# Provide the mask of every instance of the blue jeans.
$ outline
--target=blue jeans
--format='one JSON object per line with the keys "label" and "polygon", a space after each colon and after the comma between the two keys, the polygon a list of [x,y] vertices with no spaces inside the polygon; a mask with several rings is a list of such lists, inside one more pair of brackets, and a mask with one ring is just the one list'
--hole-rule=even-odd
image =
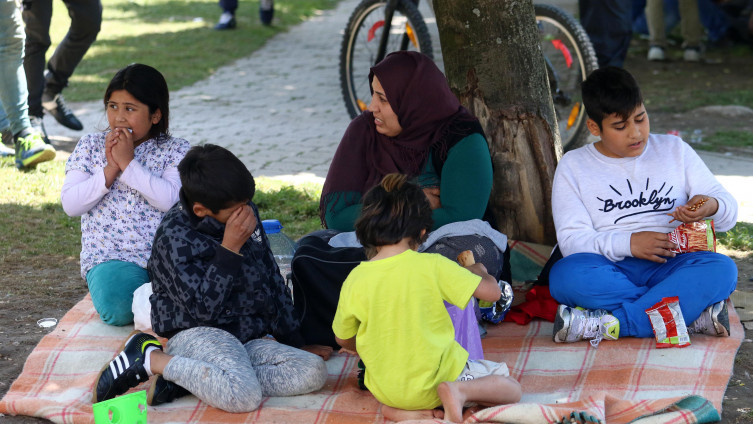
{"label": "blue jeans", "polygon": [[709,305],[728,298],[735,289],[737,280],[737,268],[734,262],[726,256],[711,252],[692,252],[678,255],[661,264],[646,260],[629,257],[619,262],[612,262],[600,254],[581,253],[568,256],[558,261],[552,268],[550,276],[550,293],[558,302],[571,306],[578,306],[590,309],[604,309],[611,312],[620,322],[620,336],[653,337],[653,329],[645,311],[664,297],[678,296],[684,320],[688,325],[696,320]]}
{"label": "blue jeans", "polygon": [[131,262],[112,260],[95,266],[87,272],[86,277],[87,283],[94,306],[103,322],[110,325],[123,326],[132,323],[134,317],[132,312],[133,292],[142,285],[150,281],[147,270]]}
{"label": "blue jeans", "polygon": [[20,10],[17,6],[15,0],[0,0],[0,131],[9,128],[13,134],[17,134],[30,126],[27,100],[28,94],[23,64],[25,35],[22,23]]}
{"label": "blue jeans", "polygon": [[579,0],[579,13],[581,23],[592,42],[597,58],[599,67],[613,66],[622,67],[625,60],[632,36],[632,3],[625,0]]}

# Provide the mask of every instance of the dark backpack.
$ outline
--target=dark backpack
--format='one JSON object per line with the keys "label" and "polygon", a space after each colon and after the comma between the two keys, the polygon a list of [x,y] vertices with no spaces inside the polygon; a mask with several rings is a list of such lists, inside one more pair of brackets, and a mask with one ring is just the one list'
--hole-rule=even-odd
{"label": "dark backpack", "polygon": [[314,344],[331,346],[335,349],[339,349],[339,345],[335,341],[332,324],[337,307],[341,288],[350,271],[356,267],[361,262],[367,259],[363,248],[346,247],[336,248],[330,246],[326,240],[311,234],[301,239],[291,264],[294,306],[296,312],[301,322],[301,332],[307,345]]}

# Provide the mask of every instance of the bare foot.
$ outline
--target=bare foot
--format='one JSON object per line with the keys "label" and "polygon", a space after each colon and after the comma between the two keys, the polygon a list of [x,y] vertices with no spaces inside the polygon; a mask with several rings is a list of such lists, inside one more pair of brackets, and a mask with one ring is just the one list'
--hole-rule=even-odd
{"label": "bare foot", "polygon": [[382,404],[382,414],[387,419],[396,422],[410,420],[417,420],[439,418],[443,418],[436,415],[441,413],[441,411],[435,410],[406,410],[395,408]]}
{"label": "bare foot", "polygon": [[463,421],[463,406],[466,400],[465,396],[458,388],[458,382],[441,382],[437,388],[437,391],[444,408],[444,419],[448,421],[459,423]]}
{"label": "bare foot", "polygon": [[474,406],[472,407],[466,408],[463,413],[463,422],[464,422],[474,414],[477,412],[486,408],[485,406]]}

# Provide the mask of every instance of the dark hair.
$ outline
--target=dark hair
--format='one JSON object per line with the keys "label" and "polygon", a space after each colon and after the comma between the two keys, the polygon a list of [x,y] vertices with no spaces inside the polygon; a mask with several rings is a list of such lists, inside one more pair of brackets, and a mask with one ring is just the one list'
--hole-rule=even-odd
{"label": "dark hair", "polygon": [[253,176],[242,162],[230,151],[217,145],[205,144],[205,145],[191,147],[178,166],[183,193],[190,206],[197,202],[216,213],[234,203],[252,200],[255,193],[255,182]]}
{"label": "dark hair", "polygon": [[412,246],[417,247],[425,238],[427,234],[422,235],[422,230],[429,230],[433,224],[432,211],[429,202],[424,193],[417,185],[409,181],[406,175],[394,173],[385,176],[379,185],[372,188],[364,195],[361,214],[355,223],[356,236],[367,252],[368,257],[374,257],[376,247],[394,244],[407,237],[411,239]]}
{"label": "dark hair", "polygon": [[588,116],[595,121],[600,129],[602,129],[602,122],[605,117],[616,114],[623,119],[628,119],[631,113],[643,103],[641,91],[637,82],[629,72],[621,68],[613,67],[605,67],[592,72],[581,85],[583,102]]}
{"label": "dark hair", "polygon": [[136,63],[127,66],[116,73],[107,87],[104,97],[105,108],[114,91],[125,90],[140,102],[148,106],[150,115],[159,109],[161,113],[160,121],[152,125],[148,134],[148,138],[156,138],[161,135],[169,135],[169,93],[167,84],[162,74],[151,66]]}

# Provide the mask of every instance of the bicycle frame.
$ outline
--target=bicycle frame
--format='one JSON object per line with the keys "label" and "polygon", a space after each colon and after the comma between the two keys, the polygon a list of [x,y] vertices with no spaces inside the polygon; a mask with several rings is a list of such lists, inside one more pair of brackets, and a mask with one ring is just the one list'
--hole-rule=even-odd
{"label": "bicycle frame", "polygon": [[[376,59],[374,64],[378,63],[385,57],[387,44],[391,28],[391,24],[394,12],[397,8],[398,2],[400,0],[388,0],[385,6],[385,16],[383,29],[378,47]],[[409,40],[409,35],[406,33],[401,41],[400,50],[407,50]],[[409,0],[418,7],[419,0]]]}

